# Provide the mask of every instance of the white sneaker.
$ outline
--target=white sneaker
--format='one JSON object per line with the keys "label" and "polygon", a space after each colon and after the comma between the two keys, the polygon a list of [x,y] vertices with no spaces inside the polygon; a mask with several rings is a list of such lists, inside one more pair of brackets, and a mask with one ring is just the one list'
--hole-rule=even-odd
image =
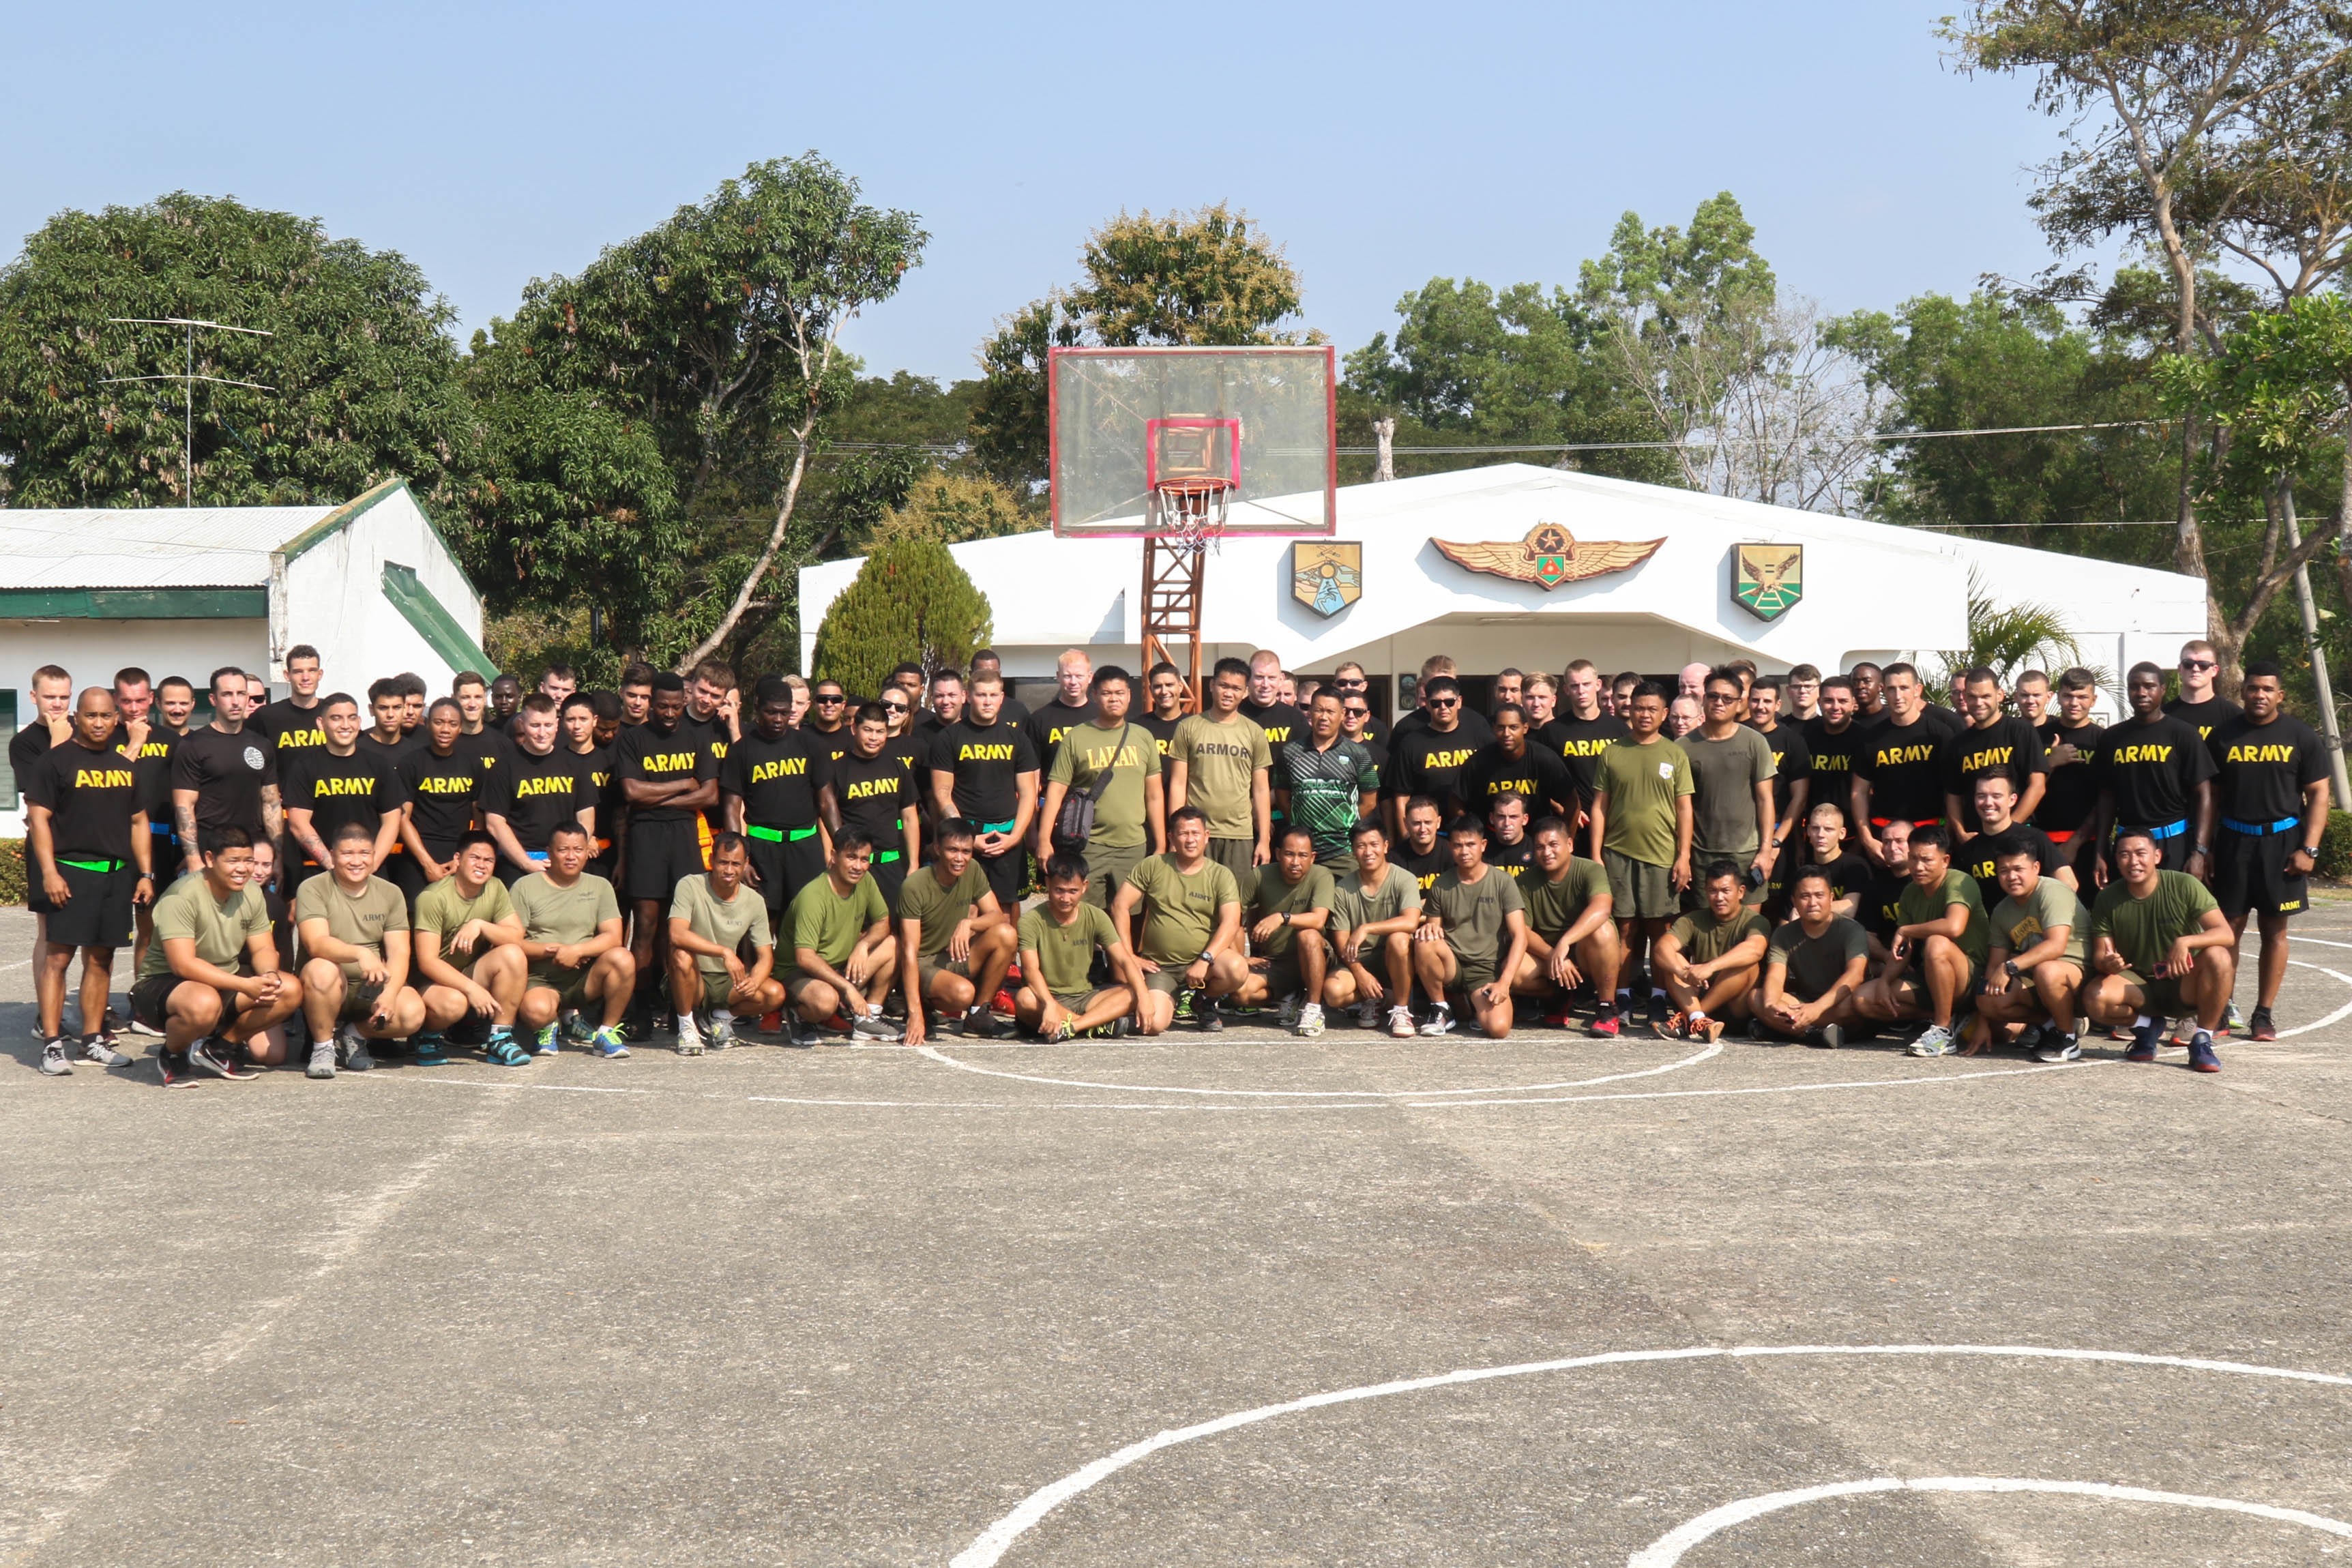
{"label": "white sneaker", "polygon": [[1398,1039],[1412,1039],[1416,1031],[1412,1013],[1409,1008],[1402,1004],[1396,1004],[1388,1009],[1387,1018],[1391,1037]]}
{"label": "white sneaker", "polygon": [[305,1075],[311,1080],[330,1080],[337,1075],[336,1049],[333,1040],[313,1042],[310,1048]]}
{"label": "white sneaker", "polygon": [[1456,1026],[1449,1004],[1439,1003],[1433,1006],[1427,1019],[1421,1025],[1419,1032],[1423,1037],[1438,1037],[1452,1032]]}
{"label": "white sneaker", "polygon": [[704,1054],[704,1041],[691,1013],[685,1013],[678,1016],[676,1050],[678,1055],[698,1057]]}
{"label": "white sneaker", "polygon": [[1295,1028],[1301,1038],[1318,1038],[1322,1034],[1325,1025],[1324,1010],[1319,1003],[1307,1002],[1300,1009]]}
{"label": "white sneaker", "polygon": [[713,1018],[707,1037],[709,1049],[715,1051],[724,1051],[738,1042],[732,1020],[723,1014]]}
{"label": "white sneaker", "polygon": [[1911,1056],[1923,1058],[1938,1057],[1953,1054],[1955,1048],[1952,1031],[1947,1028],[1931,1024],[1907,1049]]}
{"label": "white sneaker", "polygon": [[1362,1030],[1372,1030],[1379,1029],[1381,1023],[1381,1010],[1378,1002],[1367,999],[1360,1002],[1355,1009],[1358,1027]]}
{"label": "white sneaker", "polygon": [[1301,996],[1297,993],[1292,993],[1283,999],[1278,1011],[1278,1026],[1285,1029],[1292,1029],[1297,1026],[1301,1018]]}

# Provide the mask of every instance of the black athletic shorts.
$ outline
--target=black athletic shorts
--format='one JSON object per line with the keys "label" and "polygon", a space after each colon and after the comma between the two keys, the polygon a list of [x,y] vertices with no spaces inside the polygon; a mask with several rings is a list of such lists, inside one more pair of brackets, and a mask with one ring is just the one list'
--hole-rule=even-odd
{"label": "black athletic shorts", "polygon": [[500,854],[496,874],[504,885],[510,889],[525,877],[547,870],[548,862],[541,851],[541,858],[535,861],[528,869],[516,865],[509,857]]}
{"label": "black athletic shorts", "polygon": [[390,882],[402,892],[413,915],[417,898],[428,884],[421,862],[403,846],[399,851],[388,856],[377,874]]}
{"label": "black athletic shorts", "polygon": [[1027,870],[1027,857],[1024,850],[1017,845],[996,856],[975,855],[973,863],[982,869],[1001,909],[1017,920],[1021,908],[1021,887]]}
{"label": "black athletic shorts", "polygon": [[2302,833],[2295,830],[2259,835],[2244,834],[2222,826],[2217,832],[2211,877],[2212,891],[2223,915],[2233,921],[2251,914],[2264,915],[2292,915],[2308,908],[2307,878],[2288,870],[2290,860],[2302,846]]}
{"label": "black athletic shorts", "polygon": [[625,896],[633,901],[656,901],[667,906],[679,882],[706,871],[699,838],[698,819],[679,821],[636,821],[630,827]]}
{"label": "black athletic shorts", "polygon": [[[168,972],[149,977],[135,982],[129,994],[134,1018],[150,1028],[161,1031],[165,1028],[169,998],[179,986],[189,983]],[[223,1010],[213,1027],[215,1031],[226,1027],[236,1018],[240,998],[236,992],[218,990]]]}
{"label": "black athletic shorts", "polygon": [[899,894],[909,870],[903,847],[892,850],[876,850],[871,860],[869,873],[876,881],[883,894],[886,904],[895,914]]}
{"label": "black athletic shorts", "polygon": [[111,948],[129,945],[131,937],[133,896],[138,885],[136,866],[126,863],[109,871],[94,871],[60,860],[58,869],[67,886],[69,900],[61,908],[49,904],[36,858],[27,855],[28,907],[46,915],[45,938],[52,946]]}
{"label": "black athletic shorts", "polygon": [[759,876],[758,890],[772,917],[782,914],[803,887],[825,873],[821,835],[811,829],[803,838],[792,837],[799,829],[760,830],[783,833],[781,841],[748,833],[750,863]]}

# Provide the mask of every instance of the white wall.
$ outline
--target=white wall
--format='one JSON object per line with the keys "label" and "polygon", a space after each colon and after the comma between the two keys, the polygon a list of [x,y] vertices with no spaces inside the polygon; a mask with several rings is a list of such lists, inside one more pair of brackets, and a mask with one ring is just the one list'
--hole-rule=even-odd
{"label": "white wall", "polygon": [[[431,691],[443,692],[456,671],[435,653],[383,592],[383,566],[388,561],[408,566],[478,644],[482,620],[480,601],[408,494],[402,489],[362,513],[341,530],[286,564],[285,646],[308,643],[320,648],[326,690],[347,690],[360,695],[372,680],[408,671],[423,676]],[[270,673],[282,681],[282,668]]]}

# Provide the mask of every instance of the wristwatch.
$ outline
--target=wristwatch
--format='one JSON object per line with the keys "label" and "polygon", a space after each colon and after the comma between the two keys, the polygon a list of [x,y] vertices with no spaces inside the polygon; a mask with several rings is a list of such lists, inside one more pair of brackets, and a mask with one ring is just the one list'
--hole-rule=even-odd
{"label": "wristwatch", "polygon": [[2015,961],[2005,961],[2003,967],[2008,977],[2013,980],[2021,977],[2021,971]]}
{"label": "wristwatch", "polygon": [[2209,845],[2200,843],[2194,846],[2191,853],[2201,856],[2210,856],[2210,851]]}

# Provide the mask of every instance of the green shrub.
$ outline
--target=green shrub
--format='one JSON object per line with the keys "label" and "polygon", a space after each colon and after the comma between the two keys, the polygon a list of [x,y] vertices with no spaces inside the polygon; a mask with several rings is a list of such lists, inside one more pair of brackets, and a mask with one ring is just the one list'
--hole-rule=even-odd
{"label": "green shrub", "polygon": [[27,903],[27,882],[25,840],[0,839],[0,905],[23,906]]}
{"label": "green shrub", "polygon": [[2335,878],[2352,878],[2352,811],[2331,810],[2315,868],[2320,875]]}

